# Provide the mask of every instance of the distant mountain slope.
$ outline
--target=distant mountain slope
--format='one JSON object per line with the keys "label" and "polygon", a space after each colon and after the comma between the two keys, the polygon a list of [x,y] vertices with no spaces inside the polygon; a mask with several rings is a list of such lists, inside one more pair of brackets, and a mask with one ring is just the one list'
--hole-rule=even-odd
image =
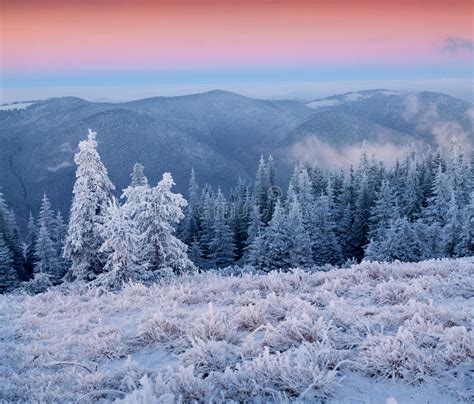
{"label": "distant mountain slope", "polygon": [[[98,132],[99,151],[118,190],[128,185],[132,164],[138,160],[145,165],[147,173],[152,183],[156,182],[164,171],[171,171],[181,193],[186,190],[190,170],[194,166],[201,184],[207,182],[227,188],[233,184],[238,176],[249,179],[253,178],[260,154],[274,153],[282,182],[287,180],[293,160],[305,157],[320,163],[321,144],[332,149],[333,154],[349,146],[358,146],[365,140],[372,144],[402,145],[410,143],[444,144],[453,133],[468,143],[472,143],[474,137],[472,125],[473,111],[472,104],[441,94],[433,93],[403,93],[386,90],[372,90],[335,96],[306,103],[290,100],[275,101],[253,99],[229,92],[217,90],[205,93],[176,97],[157,97],[123,103],[105,103],[89,102],[78,98],[66,97],[0,107],[0,184],[6,196],[21,218],[27,217],[29,210],[36,211],[43,192],[47,192],[54,204],[67,214],[70,201],[75,169],[73,159],[78,142],[86,136],[87,129],[91,128]],[[308,153],[307,141],[309,140],[318,153]]]}

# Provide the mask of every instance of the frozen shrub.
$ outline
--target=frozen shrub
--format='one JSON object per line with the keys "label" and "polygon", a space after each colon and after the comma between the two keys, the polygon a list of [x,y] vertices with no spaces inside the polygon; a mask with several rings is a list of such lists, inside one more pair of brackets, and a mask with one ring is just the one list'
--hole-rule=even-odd
{"label": "frozen shrub", "polygon": [[179,348],[183,343],[184,333],[180,326],[179,320],[172,316],[167,316],[162,313],[157,313],[141,327],[138,333],[136,340],[139,344],[144,345],[155,343],[162,343],[168,347]]}
{"label": "frozen shrub", "polygon": [[208,310],[196,319],[187,333],[188,338],[192,341],[198,339],[205,341],[225,341],[231,343],[236,342],[238,337],[236,329],[226,313],[222,311],[216,311],[211,303],[209,303]]}
{"label": "frozen shrub", "polygon": [[[155,404],[164,403],[164,400],[160,400],[156,397],[152,383],[146,374],[140,381],[140,387],[125,395],[124,399],[119,399],[114,401],[115,403],[124,404]],[[170,400],[169,403],[173,403],[173,400]],[[172,399],[175,397],[171,397]]]}
{"label": "frozen shrub", "polygon": [[470,332],[464,327],[452,327],[444,330],[440,340],[441,354],[448,366],[458,365],[463,362],[474,364],[474,339],[472,330]]}
{"label": "frozen shrub", "polygon": [[193,366],[189,366],[187,367],[180,367],[176,369],[169,368],[164,372],[158,375],[156,381],[155,390],[158,396],[174,396],[175,402],[192,402],[196,401],[201,402],[209,402],[213,397],[213,388],[205,380],[195,376]]}
{"label": "frozen shrub", "polygon": [[409,285],[405,282],[390,280],[390,281],[379,283],[376,287],[374,293],[374,299],[377,304],[382,305],[394,305],[404,303],[411,299],[416,299],[418,300],[423,298],[424,293],[421,288]]}
{"label": "frozen shrub", "polygon": [[270,325],[266,327],[265,335],[262,341],[262,345],[270,347],[273,351],[285,351],[290,348],[299,345],[304,342],[317,342],[328,346],[332,345],[335,338],[335,331],[331,324],[326,322],[323,317],[315,317],[306,313],[302,313],[298,316],[293,316],[280,323],[276,327]]}
{"label": "frozen shrub", "polygon": [[48,274],[42,273],[36,273],[34,278],[29,281],[22,284],[22,289],[27,293],[32,294],[36,294],[44,292],[53,285],[51,278]]}
{"label": "frozen shrub", "polygon": [[365,369],[368,374],[381,376],[383,378],[399,378],[409,383],[417,383],[425,380],[426,376],[432,373],[436,365],[435,359],[430,351],[424,351],[419,348],[412,333],[401,327],[395,336],[368,336],[361,348],[360,360]]}
{"label": "frozen shrub", "polygon": [[310,399],[327,397],[332,393],[338,384],[337,371],[329,365],[322,350],[316,344],[305,344],[283,353],[277,353],[273,354],[267,349],[259,356],[238,366],[236,371],[227,371],[219,379],[221,385],[228,386],[237,399],[245,400],[246,396],[256,395],[267,396],[272,392],[282,392],[291,397]]}
{"label": "frozen shrub", "polygon": [[246,305],[240,308],[236,315],[236,323],[240,329],[248,330],[252,331],[267,323],[266,308],[262,301],[258,301],[258,302],[251,304]]}
{"label": "frozen shrub", "polygon": [[239,349],[235,346],[224,341],[208,341],[194,340],[192,344],[191,348],[187,349],[180,357],[180,359],[185,366],[192,366],[200,374],[208,375],[212,371],[223,371],[228,367],[232,367],[241,359]]}

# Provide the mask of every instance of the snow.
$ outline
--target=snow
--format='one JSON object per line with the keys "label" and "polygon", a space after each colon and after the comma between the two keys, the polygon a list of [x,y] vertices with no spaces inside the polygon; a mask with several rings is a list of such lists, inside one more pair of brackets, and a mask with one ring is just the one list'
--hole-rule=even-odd
{"label": "snow", "polygon": [[36,103],[32,102],[22,102],[20,103],[10,104],[4,105],[0,105],[0,111],[22,110],[23,110]]}
{"label": "snow", "polygon": [[242,273],[228,276],[213,271],[168,278],[155,285],[126,284],[120,292],[109,292],[102,288],[80,283],[60,286],[38,295],[14,294],[0,295],[0,401],[61,402],[102,400],[128,403],[193,401],[256,400],[343,403],[439,403],[472,402],[474,338],[472,329],[474,277],[473,257],[455,260],[432,260],[413,264],[396,262],[391,264],[366,262],[344,269],[333,269],[327,272],[300,269],[285,273],[258,274],[249,267],[228,269],[227,273]]}
{"label": "snow", "polygon": [[340,104],[340,101],[337,99],[320,99],[322,100],[318,100],[307,103],[306,106],[310,107],[315,109],[323,107],[334,106]]}

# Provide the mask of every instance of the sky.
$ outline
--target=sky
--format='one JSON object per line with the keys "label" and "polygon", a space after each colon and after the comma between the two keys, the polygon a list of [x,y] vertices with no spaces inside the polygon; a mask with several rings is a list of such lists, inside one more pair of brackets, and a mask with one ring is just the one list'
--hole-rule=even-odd
{"label": "sky", "polygon": [[1,92],[0,103],[65,95],[81,96],[88,99],[119,100],[158,95],[174,95],[220,88],[264,98],[299,98],[312,99],[337,93],[372,88],[383,88],[439,91],[473,101],[474,33],[474,11],[471,1],[461,0],[352,0],[240,0],[166,0],[0,0],[1,8],[0,34]]}

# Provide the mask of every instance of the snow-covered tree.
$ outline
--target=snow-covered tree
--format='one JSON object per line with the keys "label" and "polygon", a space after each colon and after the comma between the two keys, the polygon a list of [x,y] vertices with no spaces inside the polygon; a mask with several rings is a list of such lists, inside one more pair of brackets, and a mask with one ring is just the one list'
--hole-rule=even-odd
{"label": "snow-covered tree", "polygon": [[249,262],[258,269],[266,271],[282,268],[287,268],[291,267],[291,262],[290,251],[292,247],[292,242],[285,215],[285,213],[280,201],[277,201],[272,219],[261,235],[254,240],[250,249]]}
{"label": "snow-covered tree", "polygon": [[0,232],[0,293],[4,293],[8,292],[12,290],[18,286],[19,280],[16,271],[13,266],[13,255],[5,242],[3,235]]}
{"label": "snow-covered tree", "polygon": [[290,204],[287,220],[288,231],[291,242],[291,247],[289,251],[290,255],[289,260],[290,267],[308,267],[313,264],[311,242],[309,235],[303,223],[301,208],[298,201],[295,196],[293,200]]}
{"label": "snow-covered tree", "polygon": [[36,263],[35,248],[37,241],[37,229],[34,218],[31,212],[30,213],[27,228],[27,233],[24,246],[25,264],[24,262],[23,278],[22,280],[26,281],[30,280],[33,276]]}
{"label": "snow-covered tree", "polygon": [[164,173],[162,179],[156,187],[142,189],[143,195],[140,206],[134,218],[137,225],[138,231],[142,238],[141,254],[146,263],[154,270],[172,270],[176,272],[182,272],[192,268],[193,266],[187,255],[187,246],[175,236],[175,228],[184,216],[183,209],[187,204],[182,195],[173,193],[170,188],[175,184],[170,173]]}
{"label": "snow-covered tree", "polygon": [[220,189],[219,188],[214,205],[215,213],[214,211],[213,237],[209,245],[209,258],[213,268],[222,268],[233,264],[234,260],[235,244],[234,246],[233,234],[228,222],[226,201]]}
{"label": "snow-covered tree", "polygon": [[109,204],[104,222],[100,227],[100,231],[103,241],[100,251],[105,255],[104,273],[97,278],[97,282],[105,285],[109,287],[119,287],[123,282],[143,280],[147,272],[145,267],[141,262],[140,251],[142,235],[139,232],[133,220],[127,215],[127,211],[121,207],[114,198]]}
{"label": "snow-covered tree", "polygon": [[138,162],[134,164],[132,173],[131,174],[131,187],[148,186],[148,180],[144,173],[144,166]]}
{"label": "snow-covered tree", "polygon": [[200,220],[199,187],[197,183],[194,169],[192,169],[188,189],[188,204],[184,211],[185,216],[180,227],[180,235],[182,239],[189,247],[193,241],[199,239],[201,227]]}
{"label": "snow-covered tree", "polygon": [[77,166],[76,179],[73,190],[73,199],[69,217],[69,225],[64,250],[65,257],[71,259],[71,267],[70,274],[71,278],[89,280],[95,278],[97,274],[101,272],[103,267],[103,258],[100,251],[100,247],[103,242],[99,229],[103,222],[108,203],[111,197],[111,192],[114,187],[108,176],[107,170],[103,164],[97,151],[96,133],[89,130],[88,139],[79,143],[79,151],[75,156],[75,162]]}

